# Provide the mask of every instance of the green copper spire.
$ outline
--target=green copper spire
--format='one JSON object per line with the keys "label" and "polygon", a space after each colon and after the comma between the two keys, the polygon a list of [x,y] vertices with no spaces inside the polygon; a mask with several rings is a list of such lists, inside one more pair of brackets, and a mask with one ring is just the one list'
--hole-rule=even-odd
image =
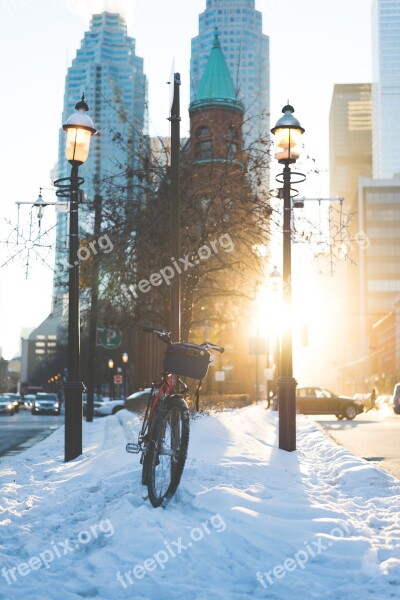
{"label": "green copper spire", "polygon": [[221,48],[218,31],[216,30],[214,42],[210,57],[207,64],[196,95],[196,100],[190,105],[190,111],[209,106],[228,106],[244,112],[244,108],[241,102],[238,101],[236,92],[228,66]]}

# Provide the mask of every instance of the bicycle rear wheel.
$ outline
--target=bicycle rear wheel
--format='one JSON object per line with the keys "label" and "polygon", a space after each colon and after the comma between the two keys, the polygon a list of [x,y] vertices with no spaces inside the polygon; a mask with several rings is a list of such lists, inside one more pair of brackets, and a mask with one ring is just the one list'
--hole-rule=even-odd
{"label": "bicycle rear wheel", "polygon": [[165,407],[160,415],[154,442],[149,450],[147,468],[147,484],[149,498],[153,507],[165,506],[174,494],[180,482],[186,459],[189,440],[189,412],[185,400],[180,396],[172,396],[166,400]]}

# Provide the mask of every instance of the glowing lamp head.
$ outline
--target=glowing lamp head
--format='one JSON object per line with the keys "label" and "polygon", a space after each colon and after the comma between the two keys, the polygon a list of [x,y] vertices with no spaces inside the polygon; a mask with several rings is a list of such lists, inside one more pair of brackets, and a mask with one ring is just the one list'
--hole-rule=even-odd
{"label": "glowing lamp head", "polygon": [[44,203],[41,192],[41,188],[40,191],[38,198],[35,203],[34,206],[37,210],[37,214],[39,222],[39,224],[42,218],[43,218],[44,210]]}
{"label": "glowing lamp head", "polygon": [[76,104],[75,108],[77,112],[70,116],[63,128],[67,132],[66,151],[66,158],[70,163],[79,165],[84,163],[87,159],[89,151],[91,136],[97,133],[92,120],[87,113],[89,108],[85,101],[84,93],[81,100]]}
{"label": "glowing lamp head", "polygon": [[293,116],[294,108],[287,104],[282,110],[284,116],[279,119],[274,127],[271,131],[274,136],[275,134],[275,144],[277,148],[275,156],[279,163],[290,164],[296,162],[300,155],[300,144],[301,136],[305,131],[300,125],[299,121]]}
{"label": "glowing lamp head", "polygon": [[122,355],[122,360],[124,364],[128,363],[128,353],[124,352]]}
{"label": "glowing lamp head", "polygon": [[113,359],[109,359],[108,363],[108,367],[111,369],[115,368],[114,367],[114,363]]}

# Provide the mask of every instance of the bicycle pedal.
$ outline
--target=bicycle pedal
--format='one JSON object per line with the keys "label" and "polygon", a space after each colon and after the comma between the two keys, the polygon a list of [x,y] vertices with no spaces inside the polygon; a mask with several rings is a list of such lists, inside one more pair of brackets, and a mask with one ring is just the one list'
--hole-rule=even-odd
{"label": "bicycle pedal", "polygon": [[139,453],[141,449],[139,444],[133,443],[127,443],[126,448],[126,452],[138,454]]}

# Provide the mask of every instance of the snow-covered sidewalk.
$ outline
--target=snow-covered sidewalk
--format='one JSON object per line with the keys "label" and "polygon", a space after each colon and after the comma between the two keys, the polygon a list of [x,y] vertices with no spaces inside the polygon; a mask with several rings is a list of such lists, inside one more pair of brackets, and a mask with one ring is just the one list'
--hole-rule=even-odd
{"label": "snow-covered sidewalk", "polygon": [[400,581],[400,482],[376,467],[338,447],[310,420],[298,416],[298,452],[286,453],[277,448],[277,415],[255,405],[242,409],[199,418],[192,423],[189,454],[179,491],[166,509],[153,509],[145,497],[138,457],[125,453],[126,440],[135,441],[141,421],[126,410],[84,426],[84,456],[72,462],[63,464],[63,428],[33,448],[0,464],[0,598],[10,600],[76,600],[81,598],[151,600],[238,600],[254,598],[277,600],[331,600],[399,598]]}

